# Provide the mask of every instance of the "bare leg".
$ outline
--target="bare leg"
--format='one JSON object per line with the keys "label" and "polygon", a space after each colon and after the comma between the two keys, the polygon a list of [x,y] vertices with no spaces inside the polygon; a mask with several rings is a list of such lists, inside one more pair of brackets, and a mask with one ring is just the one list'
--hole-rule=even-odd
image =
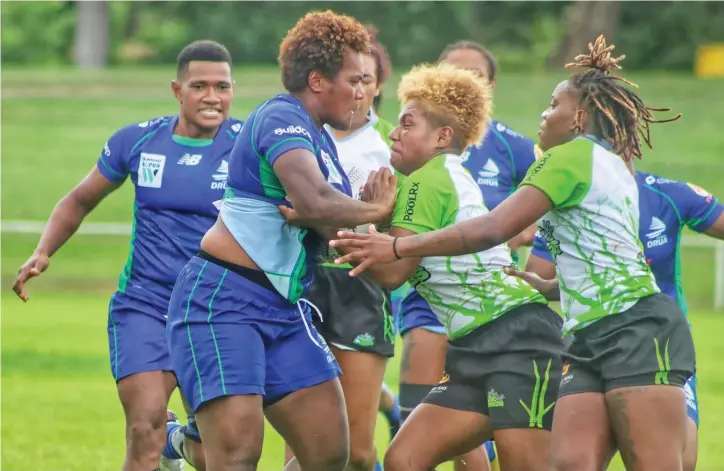
{"label": "bare leg", "polygon": [[323,471],[344,471],[349,458],[349,432],[344,399],[339,381],[335,379],[307,388],[299,390],[287,396],[265,410],[266,417],[289,445],[295,456],[286,466],[284,470]]}
{"label": "bare leg", "polygon": [[658,385],[652,386],[616,388],[606,393],[606,401],[612,426],[622,459],[628,471],[682,471],[683,454],[686,443],[687,423],[686,403],[683,389],[676,386]]}
{"label": "bare leg", "polygon": [[123,471],[148,471],[158,468],[162,450],[166,440],[167,407],[170,396],[176,385],[176,378],[171,372],[155,371],[149,371],[130,375],[121,379],[117,384],[118,394],[124,410],[126,421],[126,440],[127,448]]}
{"label": "bare leg", "polygon": [[554,409],[553,423],[550,448],[551,466],[551,471],[601,471],[606,469],[615,453],[616,447],[611,429],[605,397],[603,393],[582,393],[567,395],[559,398]]}

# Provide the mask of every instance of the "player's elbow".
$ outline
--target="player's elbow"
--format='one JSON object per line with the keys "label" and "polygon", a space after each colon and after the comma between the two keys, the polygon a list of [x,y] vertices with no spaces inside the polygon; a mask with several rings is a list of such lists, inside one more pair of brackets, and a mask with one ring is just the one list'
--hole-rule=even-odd
{"label": "player's elbow", "polygon": [[309,223],[322,223],[330,220],[334,213],[334,209],[335,205],[333,199],[322,189],[309,189],[309,191],[296,195],[289,195],[289,198],[292,202],[294,209],[301,219]]}

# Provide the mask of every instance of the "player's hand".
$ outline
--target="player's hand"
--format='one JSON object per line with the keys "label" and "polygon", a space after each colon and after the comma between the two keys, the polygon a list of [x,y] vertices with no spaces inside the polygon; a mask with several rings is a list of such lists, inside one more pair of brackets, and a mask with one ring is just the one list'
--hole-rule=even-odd
{"label": "player's hand", "polygon": [[546,280],[534,273],[519,270],[509,267],[504,267],[504,272],[508,275],[518,277],[526,282],[539,292],[546,297],[553,292],[558,290],[558,285],[557,280]]}
{"label": "player's hand", "polygon": [[330,246],[335,248],[344,250],[347,254],[333,261],[339,265],[347,263],[358,264],[354,269],[350,271],[350,276],[358,276],[372,265],[391,262],[397,260],[393,250],[393,244],[394,238],[377,231],[374,225],[370,225],[368,234],[363,234],[352,232],[340,231],[337,235],[338,239],[330,241]]}
{"label": "player's hand", "polygon": [[29,258],[27,262],[20,267],[17,277],[12,288],[19,298],[25,302],[29,301],[29,297],[25,289],[25,284],[29,279],[39,275],[46,270],[49,264],[49,257],[44,252],[36,252]]}
{"label": "player's hand", "polygon": [[397,177],[387,168],[383,168],[378,171],[372,171],[368,177],[367,181],[361,192],[362,201],[379,206],[379,216],[376,220],[370,222],[383,223],[389,223],[394,209],[397,193]]}

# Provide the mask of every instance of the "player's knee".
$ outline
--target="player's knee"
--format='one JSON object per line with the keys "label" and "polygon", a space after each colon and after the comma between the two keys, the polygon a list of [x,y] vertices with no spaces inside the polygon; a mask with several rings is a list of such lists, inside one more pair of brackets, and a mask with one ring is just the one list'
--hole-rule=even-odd
{"label": "player's knee", "polygon": [[346,445],[337,447],[333,450],[329,450],[321,456],[317,456],[313,457],[315,462],[307,466],[306,464],[302,465],[302,469],[318,470],[323,471],[344,471],[348,466],[350,454],[349,449]]}
{"label": "player's knee", "polygon": [[550,460],[550,467],[551,471],[601,471],[596,462],[596,458],[584,450],[577,451],[570,448],[566,451],[558,451],[551,453]]}
{"label": "player's knee", "polygon": [[348,464],[346,469],[353,471],[368,471],[373,469],[377,459],[376,450],[374,445],[368,446],[356,446],[353,444],[350,448]]}
{"label": "player's knee", "polygon": [[401,422],[405,421],[412,411],[416,407],[422,402],[429,392],[436,385],[415,384],[401,383],[399,396],[400,414]]}
{"label": "player's knee", "polygon": [[427,468],[420,467],[416,467],[416,465],[411,458],[415,456],[410,454],[409,450],[405,450],[404,448],[397,446],[393,443],[385,454],[384,458],[383,469],[386,471],[415,471],[419,469],[421,471]]}
{"label": "player's knee", "polygon": [[166,415],[165,413],[156,418],[156,414],[132,418],[127,425],[127,434],[129,441],[129,449],[136,453],[149,451],[159,454],[159,456],[166,438]]}

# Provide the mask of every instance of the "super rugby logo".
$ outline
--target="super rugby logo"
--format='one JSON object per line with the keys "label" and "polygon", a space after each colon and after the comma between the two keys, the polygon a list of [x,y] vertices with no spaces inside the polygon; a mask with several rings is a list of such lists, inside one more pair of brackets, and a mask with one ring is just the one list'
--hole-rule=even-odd
{"label": "super rugby logo", "polygon": [[141,187],[156,188],[160,188],[162,184],[163,174],[166,156],[164,155],[145,153],[141,153],[138,171],[138,181],[137,185]]}
{"label": "super rugby logo", "polygon": [[408,192],[408,197],[405,210],[404,221],[411,222],[414,214],[416,202],[417,197],[419,188],[419,182],[413,182],[411,187]]}
{"label": "super rugby logo", "polygon": [[291,125],[285,128],[278,128],[274,130],[274,134],[280,136],[286,134],[296,134],[305,136],[311,141],[312,139],[311,134],[305,129],[300,126],[295,126]]}

